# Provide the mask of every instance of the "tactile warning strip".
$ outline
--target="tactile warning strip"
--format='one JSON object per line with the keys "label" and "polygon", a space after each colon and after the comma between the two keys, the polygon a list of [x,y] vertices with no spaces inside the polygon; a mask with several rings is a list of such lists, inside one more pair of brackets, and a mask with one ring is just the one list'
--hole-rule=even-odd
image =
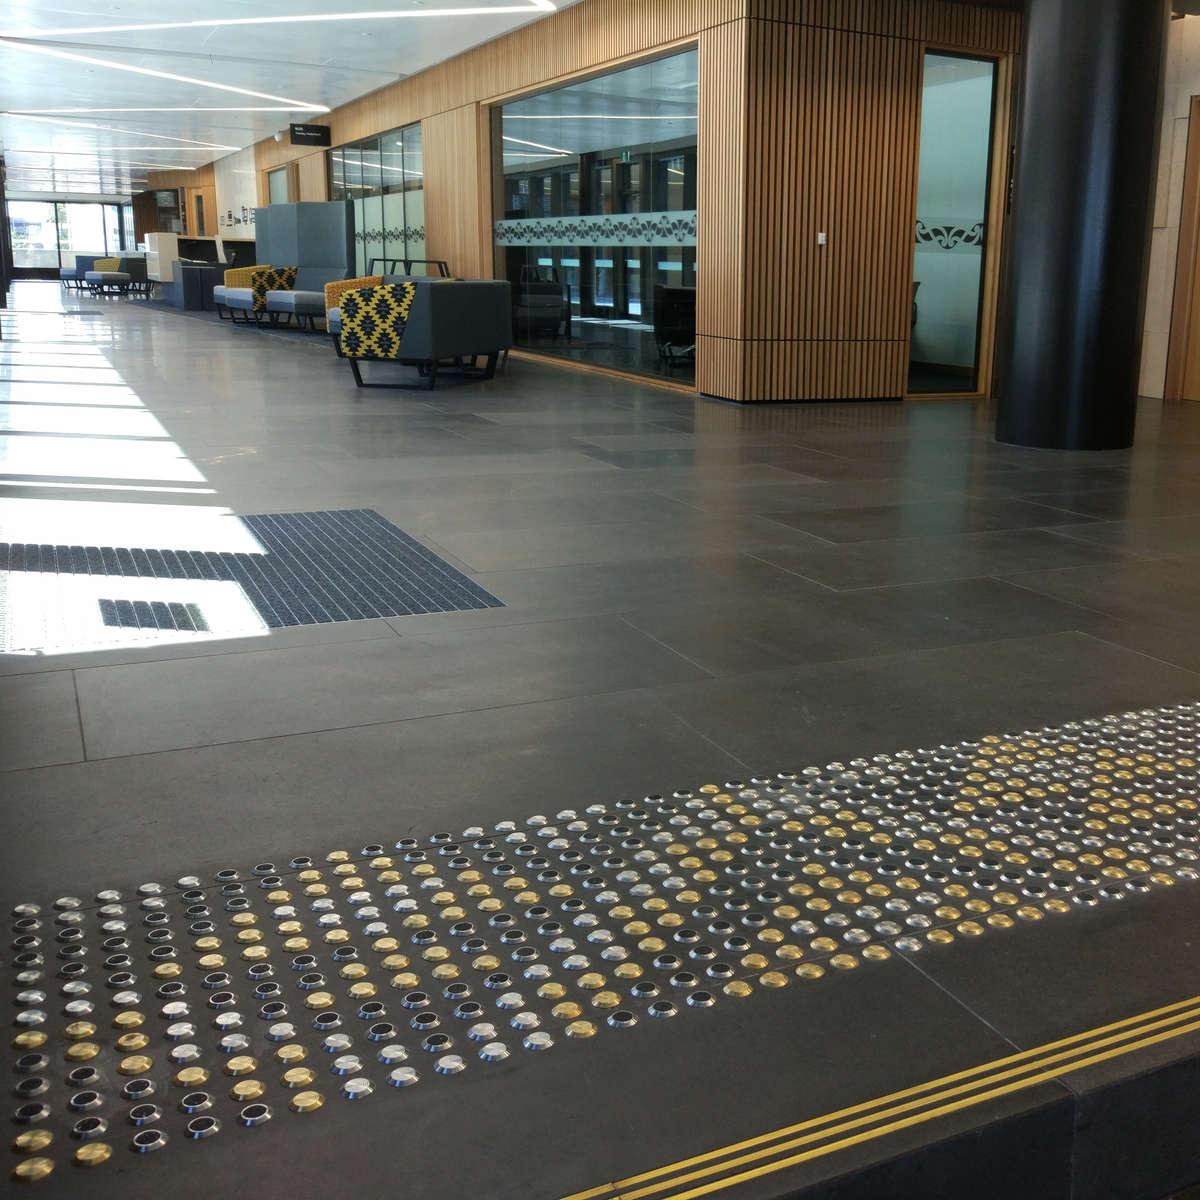
{"label": "tactile warning strip", "polygon": [[1200,706],[1193,703],[687,790],[417,838],[223,870],[210,880],[191,876],[18,905],[12,919],[14,1112],[18,1179],[44,1178],[62,1160],[95,1167],[127,1149],[143,1153],[306,1114],[343,1099],[386,1104],[397,1092],[545,1052],[572,1041],[652,1028],[660,1021],[875,962],[1057,916],[1198,876],[1197,736]]}

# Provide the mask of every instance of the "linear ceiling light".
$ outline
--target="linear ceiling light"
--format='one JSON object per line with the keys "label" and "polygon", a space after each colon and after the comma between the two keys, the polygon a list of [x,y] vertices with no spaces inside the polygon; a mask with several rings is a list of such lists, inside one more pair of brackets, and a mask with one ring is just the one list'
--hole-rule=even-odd
{"label": "linear ceiling light", "polygon": [[111,113],[145,113],[176,112],[194,113],[211,112],[289,112],[296,111],[291,106],[230,106],[210,107],[192,106],[87,108],[8,109],[12,115],[42,114],[57,115]]}
{"label": "linear ceiling light", "polygon": [[[207,153],[208,147],[197,146],[193,147],[189,146],[112,146],[106,145],[95,149],[107,152],[153,151],[157,153]],[[96,151],[87,150],[36,149],[12,146],[5,146],[5,154],[46,155],[61,157],[91,157]]]}
{"label": "linear ceiling light", "polygon": [[16,120],[27,121],[64,126],[70,128],[99,130],[186,144],[191,147],[201,147],[211,149],[238,150],[242,147],[211,143],[193,139],[177,137],[150,132],[110,126],[97,123],[59,118],[20,114],[5,110],[0,112],[0,119],[7,117]]}
{"label": "linear ceiling light", "polygon": [[570,155],[574,152],[571,151],[505,135],[502,140],[506,142],[510,142],[552,152],[552,153],[562,155]]}
{"label": "linear ceiling light", "polygon": [[0,39],[11,38],[59,37],[122,32],[133,32],[252,25],[405,19],[462,16],[484,16],[556,12],[554,0],[527,0],[526,4],[497,6],[472,6],[418,10],[394,10],[233,18],[213,18],[184,21],[60,28],[34,28],[0,31]]}
{"label": "linear ceiling light", "polygon": [[320,112],[330,112],[329,106],[284,97],[182,75],[129,65],[55,49],[28,41],[14,40],[10,37],[0,36],[0,44],[20,50],[156,78],[160,78],[249,96],[291,106],[298,110]]}

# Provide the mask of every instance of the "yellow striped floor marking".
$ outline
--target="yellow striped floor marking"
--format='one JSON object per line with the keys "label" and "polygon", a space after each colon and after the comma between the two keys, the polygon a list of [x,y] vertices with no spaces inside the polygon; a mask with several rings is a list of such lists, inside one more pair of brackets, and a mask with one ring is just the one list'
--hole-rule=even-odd
{"label": "yellow striped floor marking", "polygon": [[744,1166],[750,1169],[682,1191],[671,1191],[669,1200],[691,1200],[779,1170],[1054,1079],[1066,1073],[1200,1030],[1200,997],[1194,997],[840,1110],[612,1183],[575,1193],[562,1200],[598,1200],[602,1197],[638,1200]]}

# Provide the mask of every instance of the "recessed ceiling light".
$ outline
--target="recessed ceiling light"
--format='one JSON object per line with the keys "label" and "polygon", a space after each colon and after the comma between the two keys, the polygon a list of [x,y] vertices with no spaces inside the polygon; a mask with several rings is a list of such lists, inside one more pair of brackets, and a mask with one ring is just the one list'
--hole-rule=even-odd
{"label": "recessed ceiling light", "polygon": [[485,16],[556,12],[554,0],[528,0],[524,5],[474,6],[413,10],[389,10],[233,18],[212,18],[182,21],[58,28],[30,28],[0,31],[0,39],[15,38],[59,37],[121,32],[134,32],[250,25],[385,20],[428,17]]}
{"label": "recessed ceiling light", "polygon": [[106,59],[96,58],[55,49],[27,41],[16,41],[0,36],[0,44],[15,49],[126,72],[185,83],[245,95],[289,105],[298,110],[318,112],[330,112],[329,106],[302,101],[225,84],[218,83],[187,76],[119,63]]}

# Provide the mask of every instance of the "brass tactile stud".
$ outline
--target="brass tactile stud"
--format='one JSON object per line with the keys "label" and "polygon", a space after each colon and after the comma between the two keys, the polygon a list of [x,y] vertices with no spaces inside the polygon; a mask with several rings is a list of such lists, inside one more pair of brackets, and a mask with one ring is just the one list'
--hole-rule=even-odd
{"label": "brass tactile stud", "polygon": [[17,1135],[13,1143],[14,1152],[24,1154],[34,1154],[43,1150],[53,1143],[54,1137],[50,1130],[43,1129],[25,1130]]}
{"label": "brass tactile stud", "polygon": [[31,1157],[17,1163],[12,1172],[12,1179],[21,1182],[37,1182],[49,1176],[55,1167],[52,1159],[45,1157]]}
{"label": "brass tactile stud", "polygon": [[77,1149],[73,1156],[73,1160],[76,1165],[83,1167],[94,1167],[102,1164],[110,1159],[112,1155],[112,1148],[109,1144],[101,1142],[88,1142]]}
{"label": "brass tactile stud", "polygon": [[324,1097],[317,1091],[307,1090],[296,1093],[289,1102],[289,1107],[294,1111],[300,1113],[311,1113],[319,1109],[324,1103]]}

